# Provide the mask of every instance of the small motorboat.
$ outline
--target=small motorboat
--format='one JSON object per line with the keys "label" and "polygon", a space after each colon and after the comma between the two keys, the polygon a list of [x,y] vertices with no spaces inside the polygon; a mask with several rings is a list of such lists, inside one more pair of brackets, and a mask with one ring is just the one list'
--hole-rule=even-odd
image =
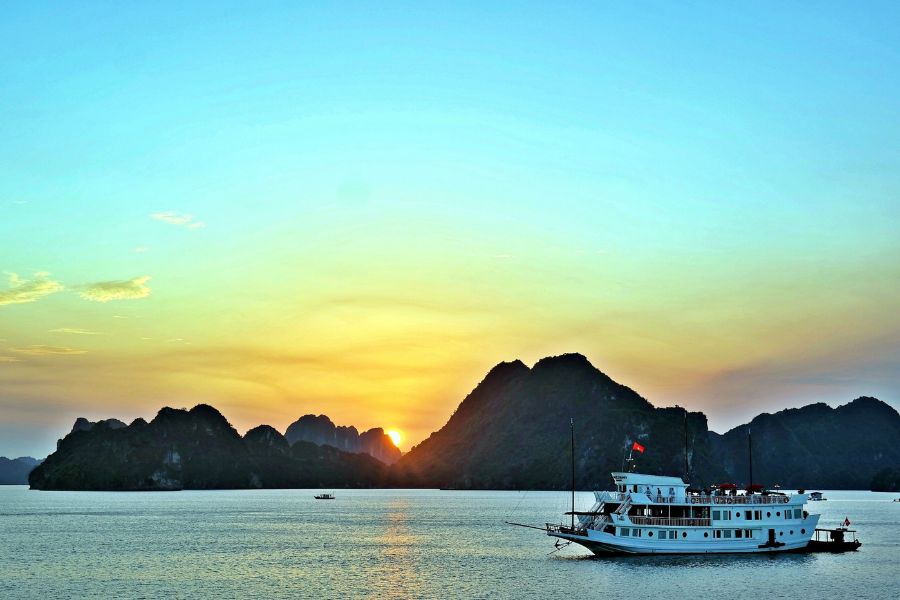
{"label": "small motorboat", "polygon": [[314,498],[318,500],[334,500],[335,498],[334,494],[328,493],[320,493],[322,494],[315,495]]}
{"label": "small motorboat", "polygon": [[[814,538],[810,540],[804,551],[807,552],[825,552],[838,553],[848,551],[855,551],[861,546],[861,542],[856,538],[856,531],[843,527],[839,527],[835,529],[816,529]],[[851,539],[847,539],[847,534],[849,534]]]}
{"label": "small motorboat", "polygon": [[823,496],[822,492],[815,491],[809,493],[809,501],[825,501],[828,499],[824,497]]}

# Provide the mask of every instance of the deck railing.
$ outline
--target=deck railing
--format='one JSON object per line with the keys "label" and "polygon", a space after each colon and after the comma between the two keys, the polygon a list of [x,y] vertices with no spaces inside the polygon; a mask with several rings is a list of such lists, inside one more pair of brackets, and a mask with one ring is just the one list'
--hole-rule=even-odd
{"label": "deck railing", "polygon": [[657,517],[635,516],[628,517],[632,523],[636,525],[664,526],[685,527],[706,527],[711,526],[711,520],[706,518],[673,518]]}

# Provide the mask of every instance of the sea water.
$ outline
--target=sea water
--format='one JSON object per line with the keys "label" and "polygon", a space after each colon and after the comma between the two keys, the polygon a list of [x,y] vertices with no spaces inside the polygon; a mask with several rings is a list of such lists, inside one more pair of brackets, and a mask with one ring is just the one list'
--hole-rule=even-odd
{"label": "sea water", "polygon": [[[849,517],[863,544],[861,550],[844,554],[643,556],[597,558],[575,544],[556,551],[554,540],[536,530],[506,525],[505,520],[540,525],[547,521],[559,522],[570,501],[567,493],[415,490],[335,490],[336,500],[314,500],[315,490],[193,491],[158,493],[38,492],[19,486],[0,486],[0,598],[534,598],[723,599],[738,598],[847,599],[900,597],[900,503],[890,501],[899,494],[826,490],[827,501],[808,504],[809,511],[822,513],[820,527],[834,527]],[[593,503],[591,493],[577,493],[577,508],[583,511]]]}

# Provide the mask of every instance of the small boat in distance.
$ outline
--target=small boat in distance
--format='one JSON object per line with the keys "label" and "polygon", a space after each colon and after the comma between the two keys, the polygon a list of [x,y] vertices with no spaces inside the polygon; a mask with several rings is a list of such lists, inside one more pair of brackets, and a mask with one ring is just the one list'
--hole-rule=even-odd
{"label": "small boat in distance", "polygon": [[334,500],[335,498],[334,494],[330,493],[320,493],[322,494],[315,495],[314,498],[318,500]]}
{"label": "small boat in distance", "polygon": [[814,491],[816,492],[811,492],[810,491],[808,500],[811,501],[825,501],[828,499],[824,497],[823,496],[822,492]]}

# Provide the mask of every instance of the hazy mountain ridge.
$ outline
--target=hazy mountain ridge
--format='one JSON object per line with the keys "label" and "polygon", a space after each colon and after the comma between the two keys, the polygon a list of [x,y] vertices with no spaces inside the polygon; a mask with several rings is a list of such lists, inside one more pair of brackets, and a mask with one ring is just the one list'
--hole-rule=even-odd
{"label": "hazy mountain ridge", "polygon": [[291,444],[301,441],[309,442],[319,445],[328,445],[344,451],[356,453],[363,452],[368,454],[387,464],[393,464],[401,455],[400,451],[381,427],[368,430],[360,434],[354,426],[336,426],[327,415],[315,415],[309,414],[301,417],[289,426],[285,432],[286,439]]}
{"label": "hazy mountain ridge", "polygon": [[0,457],[0,485],[22,485],[28,483],[28,475],[35,467],[41,463],[41,460],[26,456],[15,458]]}
{"label": "hazy mountain ridge", "polygon": [[114,420],[91,423],[79,418],[72,432],[59,442],[57,450],[28,476],[32,489],[123,490],[234,489],[247,488],[373,486],[382,484],[387,466],[368,455],[346,453],[332,448],[301,442],[291,446],[279,432],[268,426],[257,427],[242,438],[224,417],[213,407],[201,404],[189,410],[164,407],[150,423],[138,418],[128,426]]}

